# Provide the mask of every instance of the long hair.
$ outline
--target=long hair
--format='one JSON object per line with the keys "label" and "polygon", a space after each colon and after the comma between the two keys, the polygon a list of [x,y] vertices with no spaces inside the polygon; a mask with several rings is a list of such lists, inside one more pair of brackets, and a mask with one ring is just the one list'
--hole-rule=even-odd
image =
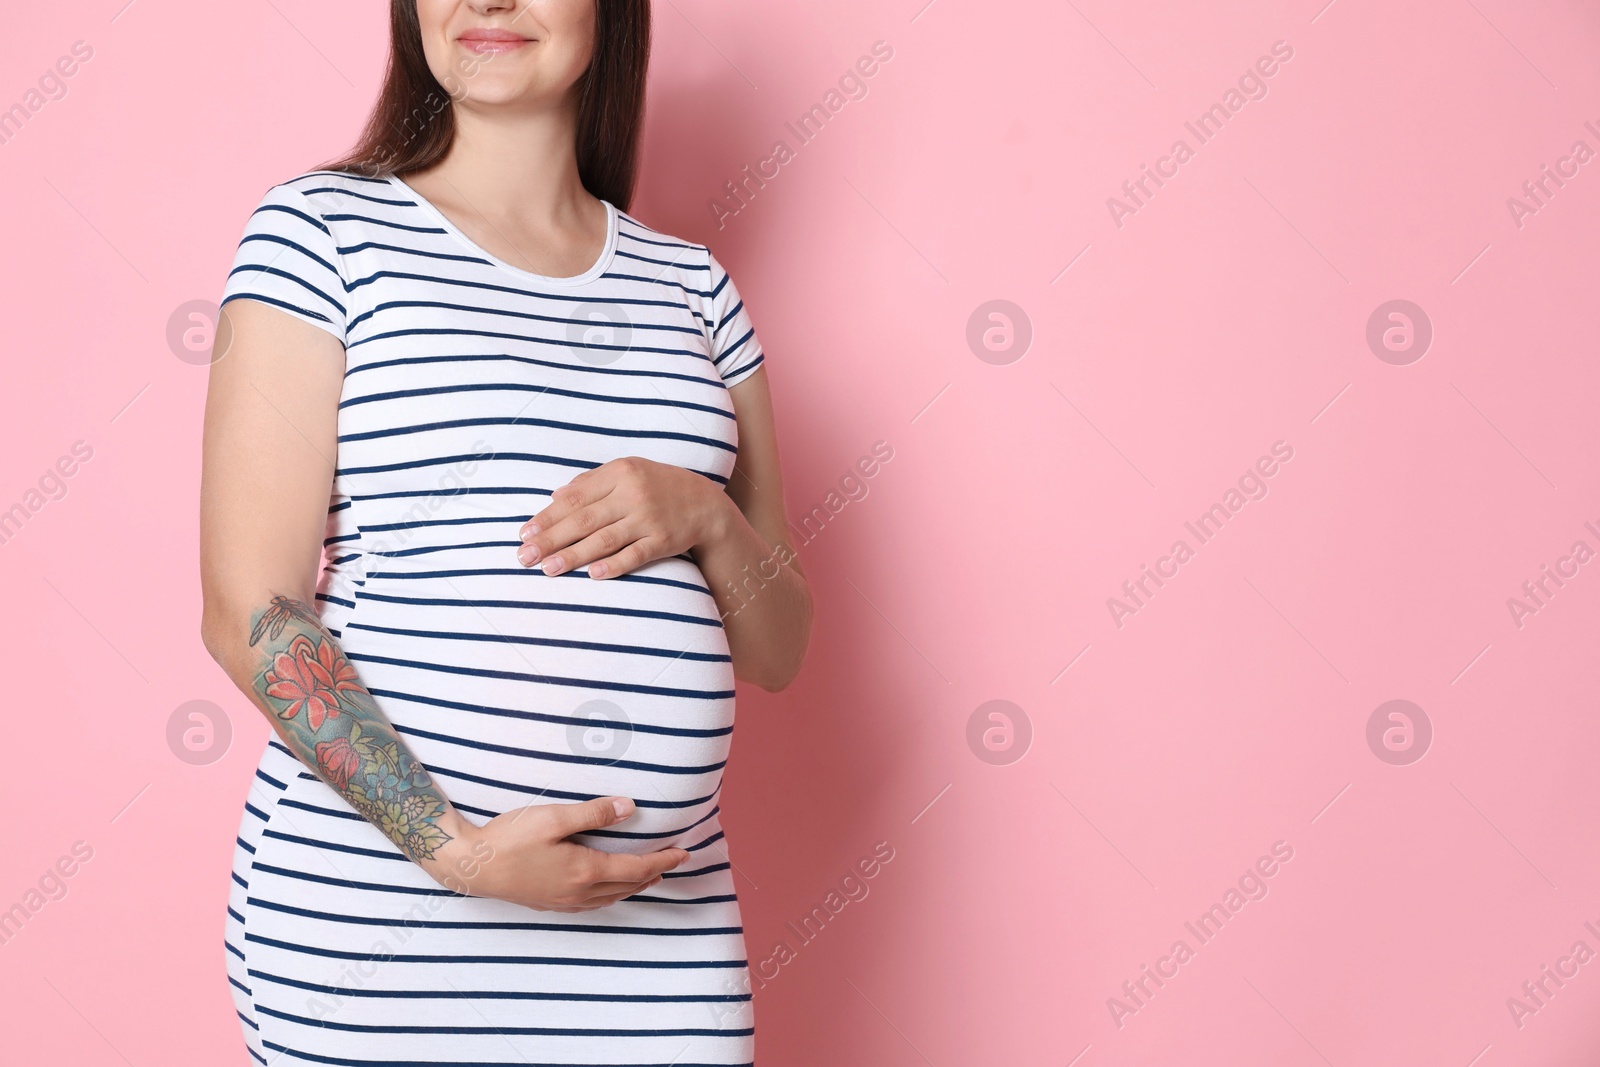
{"label": "long hair", "polygon": [[[591,194],[627,211],[634,191],[650,44],[651,0],[596,0],[595,44],[591,63],[577,85],[579,96],[575,148],[581,182]],[[446,154],[455,137],[455,118],[450,95],[426,64],[415,0],[390,0],[391,50],[382,90],[360,138],[349,154],[320,168],[379,176],[402,175],[431,166]]]}

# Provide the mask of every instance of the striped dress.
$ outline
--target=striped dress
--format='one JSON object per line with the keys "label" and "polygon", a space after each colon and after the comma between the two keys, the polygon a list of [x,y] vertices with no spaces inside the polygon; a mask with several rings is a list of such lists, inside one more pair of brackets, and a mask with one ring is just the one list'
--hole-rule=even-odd
{"label": "striped dress", "polygon": [[607,202],[608,235],[601,257],[582,275],[553,279],[521,270],[484,252],[403,181],[312,171],[271,188],[249,220],[222,299],[254,298],[326,330],[344,343],[346,364],[318,609],[385,714],[465,817],[477,823],[523,805],[628,795],[638,807],[629,821],[580,839],[608,852],[684,847],[692,857],[652,889],[602,910],[564,915],[445,891],[273,738],[263,751],[241,820],[226,921],[227,973],[249,1051],[257,1063],[357,1065],[724,1065],[753,1063],[753,1019],[744,940],[718,799],[734,721],[734,679],[725,635],[703,574],[687,555],[657,561],[628,576],[594,582],[582,569],[552,577],[516,561],[520,525],[576,474],[618,457],[643,456],[727,483],[738,443],[728,388],[754,372],[764,357],[734,285],[707,248],[658,234]]}

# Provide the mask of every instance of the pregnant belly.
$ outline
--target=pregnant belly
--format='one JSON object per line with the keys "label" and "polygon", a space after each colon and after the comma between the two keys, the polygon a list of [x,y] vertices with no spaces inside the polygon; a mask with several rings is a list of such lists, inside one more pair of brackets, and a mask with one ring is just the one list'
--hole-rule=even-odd
{"label": "pregnant belly", "polygon": [[458,807],[476,822],[526,804],[572,802],[610,795],[631,796],[639,810],[618,828],[588,835],[593,846],[616,851],[643,851],[699,841],[714,819],[734,720],[733,675],[724,633],[699,568],[684,559],[658,560],[632,575],[598,582],[582,574],[551,577],[507,563],[508,553],[465,549],[403,559],[370,559],[353,608],[334,608],[324,615],[374,698]]}

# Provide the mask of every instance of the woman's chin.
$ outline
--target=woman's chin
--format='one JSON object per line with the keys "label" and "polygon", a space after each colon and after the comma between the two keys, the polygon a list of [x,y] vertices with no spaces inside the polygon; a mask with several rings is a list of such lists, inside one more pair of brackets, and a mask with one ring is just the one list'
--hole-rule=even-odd
{"label": "woman's chin", "polygon": [[456,103],[480,109],[497,109],[509,112],[542,110],[545,94],[523,83],[514,84],[504,79],[492,79],[481,77],[471,80],[463,80],[454,96]]}

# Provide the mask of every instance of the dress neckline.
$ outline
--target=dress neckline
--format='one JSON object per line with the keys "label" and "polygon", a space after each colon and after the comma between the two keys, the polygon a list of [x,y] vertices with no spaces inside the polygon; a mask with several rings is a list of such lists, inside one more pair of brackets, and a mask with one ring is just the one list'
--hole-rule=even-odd
{"label": "dress neckline", "polygon": [[516,266],[496,257],[470,238],[427,198],[396,175],[389,175],[387,180],[400,190],[414,198],[419,207],[434,218],[447,233],[474,253],[497,267],[523,279],[543,285],[575,286],[584,284],[602,276],[608,268],[615,252],[619,229],[617,208],[610,202],[602,199],[606,212],[606,237],[598,258],[589,268],[580,274],[562,277],[542,275]]}

